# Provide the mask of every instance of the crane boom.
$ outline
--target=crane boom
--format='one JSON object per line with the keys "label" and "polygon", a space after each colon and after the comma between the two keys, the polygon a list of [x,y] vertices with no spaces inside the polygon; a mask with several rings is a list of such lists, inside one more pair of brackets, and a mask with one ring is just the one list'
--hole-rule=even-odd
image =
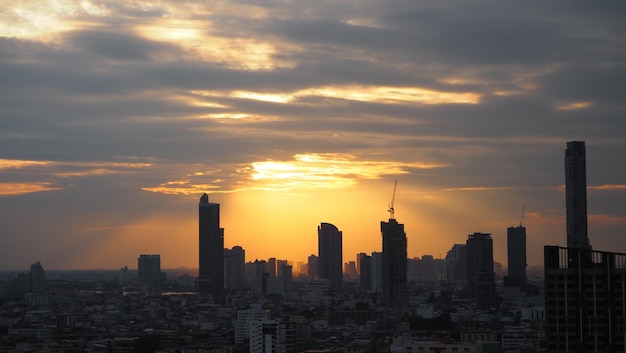
{"label": "crane boom", "polygon": [[397,180],[395,180],[392,198],[388,211],[390,215],[390,219],[395,219],[394,209],[395,197],[397,184]]}

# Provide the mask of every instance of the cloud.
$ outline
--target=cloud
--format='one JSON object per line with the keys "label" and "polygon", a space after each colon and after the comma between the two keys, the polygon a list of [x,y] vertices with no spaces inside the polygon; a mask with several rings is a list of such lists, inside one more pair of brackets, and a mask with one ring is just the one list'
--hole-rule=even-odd
{"label": "cloud", "polygon": [[[564,142],[577,139],[587,141],[590,211],[622,218],[622,191],[626,124],[623,94],[626,88],[624,3],[505,3],[489,0],[461,4],[391,0],[293,2],[288,0],[191,2],[159,1],[9,1],[0,15],[0,111],[2,209],[15,210],[1,222],[1,234],[22,234],[18,220],[28,216],[33,205],[67,202],[55,215],[55,234],[75,234],[74,244],[101,244],[97,236],[78,242],[86,224],[70,220],[83,214],[95,228],[130,231],[134,218],[152,219],[148,212],[179,214],[179,208],[202,192],[216,193],[226,203],[241,200],[250,194],[315,193],[372,193],[398,177],[406,190],[416,190],[406,218],[419,219],[421,201],[438,207],[422,221],[437,223],[428,231],[470,233],[460,228],[448,229],[449,213],[467,228],[506,223],[506,205],[526,203],[547,222],[538,222],[533,245],[551,238],[562,221]],[[97,198],[96,210],[84,210],[81,204]],[[603,224],[598,231],[615,234],[614,224]],[[42,229],[27,228],[24,232],[41,235]],[[120,205],[133,205],[121,215]]]}

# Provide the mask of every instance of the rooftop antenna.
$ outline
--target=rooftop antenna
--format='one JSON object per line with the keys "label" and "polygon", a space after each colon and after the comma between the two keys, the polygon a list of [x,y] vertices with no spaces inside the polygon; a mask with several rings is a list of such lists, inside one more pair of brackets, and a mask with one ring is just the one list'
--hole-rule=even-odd
{"label": "rooftop antenna", "polygon": [[392,198],[388,211],[390,215],[390,219],[395,219],[394,209],[395,197],[397,184],[397,180],[396,178],[394,185],[393,195]]}
{"label": "rooftop antenna", "polygon": [[521,220],[520,223],[520,227],[524,226],[523,225],[524,218],[525,212],[525,202],[523,205]]}

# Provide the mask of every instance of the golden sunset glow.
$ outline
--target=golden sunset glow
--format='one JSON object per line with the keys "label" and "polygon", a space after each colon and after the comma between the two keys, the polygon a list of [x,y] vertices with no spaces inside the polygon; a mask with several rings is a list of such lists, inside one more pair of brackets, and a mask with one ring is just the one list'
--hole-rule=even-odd
{"label": "golden sunset glow", "polygon": [[587,142],[590,235],[594,250],[614,247],[624,221],[626,103],[618,94],[626,90],[625,68],[618,54],[624,43],[622,5],[585,3],[568,9],[520,2],[511,7],[490,0],[469,4],[401,0],[392,6],[381,0],[354,1],[316,1],[32,0],[0,0],[0,243],[5,247],[0,268],[21,268],[38,259],[48,268],[133,267],[140,252],[162,253],[164,266],[198,266],[197,206],[203,192],[221,207],[226,246],[243,246],[248,260],[282,257],[296,263],[317,252],[316,227],[322,222],[334,223],[344,234],[344,262],[352,261],[357,252],[381,251],[380,222],[386,220],[396,180],[395,215],[407,230],[409,256],[441,256],[473,232],[493,233],[496,261],[506,262],[506,227],[519,224],[521,205],[527,205],[529,264],[542,264],[542,246],[565,243],[563,152],[567,141],[578,140]]}
{"label": "golden sunset glow", "polygon": [[[313,88],[301,90],[289,93],[266,93],[246,91],[234,91],[230,93],[232,97],[284,104],[292,102],[299,98],[312,97],[319,97],[343,99],[366,102],[370,102],[390,104],[411,102],[417,104],[478,104],[480,100],[480,95],[476,93],[465,93],[443,92],[412,87],[386,87],[348,86],[344,87],[334,86],[327,86],[325,87]],[[207,91],[200,93],[207,96],[224,96],[225,93]]]}

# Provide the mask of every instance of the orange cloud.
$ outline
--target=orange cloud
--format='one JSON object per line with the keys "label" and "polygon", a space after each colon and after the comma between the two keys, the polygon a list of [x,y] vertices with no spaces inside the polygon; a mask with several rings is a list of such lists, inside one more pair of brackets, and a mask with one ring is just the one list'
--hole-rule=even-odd
{"label": "orange cloud", "polygon": [[[211,189],[213,193],[229,193],[250,190],[268,190],[338,189],[354,186],[360,180],[372,180],[379,179],[386,175],[399,175],[409,173],[408,169],[429,169],[446,167],[444,164],[412,162],[383,161],[359,159],[355,155],[335,153],[295,154],[292,160],[283,161],[271,160],[254,162],[248,165],[221,166],[225,169],[206,173],[213,178],[207,182],[205,176],[205,172],[196,171],[188,174],[189,179],[165,182],[156,187],[146,187],[141,190],[169,194],[180,194],[189,195],[201,193]],[[225,184],[226,177],[219,176],[218,173],[225,174],[231,182],[229,186]]]}
{"label": "orange cloud", "polygon": [[0,183],[0,196],[15,195],[25,194],[37,192],[48,191],[60,190],[60,188],[51,186],[51,183],[47,182],[42,182],[38,183]]}

